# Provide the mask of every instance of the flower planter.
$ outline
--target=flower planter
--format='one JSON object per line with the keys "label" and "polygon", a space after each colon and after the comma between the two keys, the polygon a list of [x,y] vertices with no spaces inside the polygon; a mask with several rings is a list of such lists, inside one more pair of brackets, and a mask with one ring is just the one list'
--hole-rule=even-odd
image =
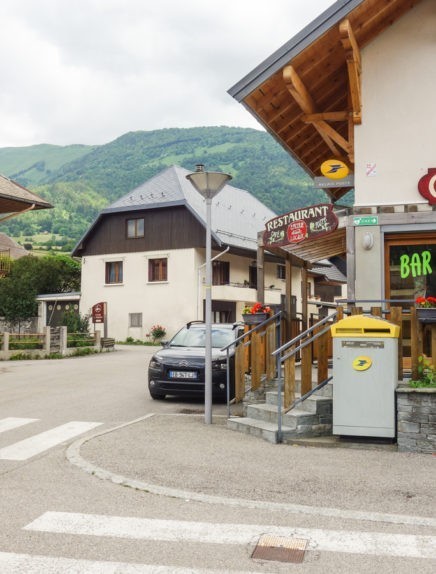
{"label": "flower planter", "polygon": [[419,322],[426,324],[431,324],[436,323],[436,307],[426,307],[428,308],[422,307],[424,308],[417,308],[417,317]]}
{"label": "flower planter", "polygon": [[260,312],[262,313],[251,313],[243,314],[242,317],[245,324],[252,325],[259,324],[266,320],[270,315],[267,313]]}

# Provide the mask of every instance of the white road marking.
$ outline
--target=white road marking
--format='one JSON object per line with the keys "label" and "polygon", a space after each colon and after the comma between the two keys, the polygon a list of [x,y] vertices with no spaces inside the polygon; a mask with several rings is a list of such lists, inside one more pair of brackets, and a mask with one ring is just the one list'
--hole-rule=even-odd
{"label": "white road marking", "polygon": [[40,419],[26,418],[13,417],[9,417],[0,420],[0,433],[8,431],[25,425],[39,420]]}
{"label": "white road marking", "polygon": [[[10,553],[0,552],[0,570],[2,574],[58,574],[61,572],[69,572],[79,574],[228,574],[228,570],[204,569],[196,569],[170,566],[150,565],[134,563],[128,563],[82,560],[36,555]],[[232,574],[251,574],[246,571],[242,572],[232,571]]]}
{"label": "white road marking", "polygon": [[255,544],[262,534],[270,534],[275,536],[304,538],[309,540],[309,548],[324,551],[357,554],[427,558],[436,558],[436,537],[408,534],[390,534],[375,532],[327,530],[244,524],[216,524],[200,522],[179,521],[97,515],[77,513],[47,512],[23,528],[26,530],[79,535],[104,536],[131,539],[242,545]]}
{"label": "white road marking", "polygon": [[65,441],[90,430],[102,424],[103,423],[91,422],[72,421],[65,424],[33,436],[29,438],[0,449],[0,459],[5,460],[12,460],[21,461],[26,460],[36,455]]}

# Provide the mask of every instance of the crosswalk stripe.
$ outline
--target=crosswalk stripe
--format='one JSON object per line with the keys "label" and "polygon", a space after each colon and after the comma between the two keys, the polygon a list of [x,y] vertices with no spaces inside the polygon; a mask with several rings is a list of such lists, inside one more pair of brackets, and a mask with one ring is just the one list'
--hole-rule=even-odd
{"label": "crosswalk stripe", "polygon": [[[199,569],[157,565],[152,565],[133,563],[109,562],[46,556],[0,552],[0,570],[2,574],[58,574],[61,572],[67,572],[85,574],[228,574],[229,570],[203,569]],[[254,574],[247,571],[232,571],[232,574]]]}
{"label": "crosswalk stripe", "polygon": [[8,431],[25,425],[34,422],[38,421],[40,419],[26,418],[13,417],[9,417],[0,420],[0,433]]}
{"label": "crosswalk stripe", "polygon": [[144,540],[155,540],[177,542],[192,542],[243,545],[252,544],[265,533],[286,538],[303,538],[309,540],[309,548],[326,551],[347,553],[424,558],[436,558],[436,537],[405,534],[389,534],[376,532],[342,531],[244,524],[214,524],[210,523],[109,516],[77,513],[47,512],[23,528],[27,530],[55,533],[113,537]]}
{"label": "crosswalk stripe", "polygon": [[93,422],[72,421],[28,438],[21,441],[0,449],[0,459],[5,460],[11,460],[22,461],[32,457],[67,440],[79,435],[101,425],[103,423]]}

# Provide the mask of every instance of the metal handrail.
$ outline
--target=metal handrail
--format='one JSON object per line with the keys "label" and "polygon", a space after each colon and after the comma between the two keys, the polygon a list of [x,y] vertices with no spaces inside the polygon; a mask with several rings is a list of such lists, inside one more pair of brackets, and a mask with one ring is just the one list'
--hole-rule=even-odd
{"label": "metal handrail", "polygon": [[[294,338],[277,349],[272,353],[276,358],[276,367],[278,375],[277,384],[277,417],[278,422],[277,439],[280,444],[282,440],[282,362],[296,354],[330,329],[330,324],[326,326],[320,331],[317,332],[294,348],[291,352],[284,354],[282,353],[300,341],[325,324],[338,316],[338,311],[327,316]],[[309,396],[327,383],[329,379],[319,385],[314,389],[302,397],[300,402]],[[293,403],[292,409],[295,405]]]}

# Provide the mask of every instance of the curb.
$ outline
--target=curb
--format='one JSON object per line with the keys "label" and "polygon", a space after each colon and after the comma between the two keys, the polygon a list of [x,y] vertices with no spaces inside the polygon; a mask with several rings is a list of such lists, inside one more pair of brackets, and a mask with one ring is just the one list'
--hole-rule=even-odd
{"label": "curb", "polygon": [[129,478],[104,469],[85,460],[80,453],[81,446],[94,439],[158,415],[152,413],[115,427],[91,434],[75,441],[67,448],[66,457],[69,462],[87,473],[100,479],[109,481],[115,484],[151,494],[180,499],[187,501],[195,501],[210,504],[215,504],[252,509],[257,509],[307,515],[339,518],[353,520],[432,527],[436,527],[436,518],[360,511],[354,511],[343,509],[283,503],[231,498],[204,494],[190,491],[157,485]]}

